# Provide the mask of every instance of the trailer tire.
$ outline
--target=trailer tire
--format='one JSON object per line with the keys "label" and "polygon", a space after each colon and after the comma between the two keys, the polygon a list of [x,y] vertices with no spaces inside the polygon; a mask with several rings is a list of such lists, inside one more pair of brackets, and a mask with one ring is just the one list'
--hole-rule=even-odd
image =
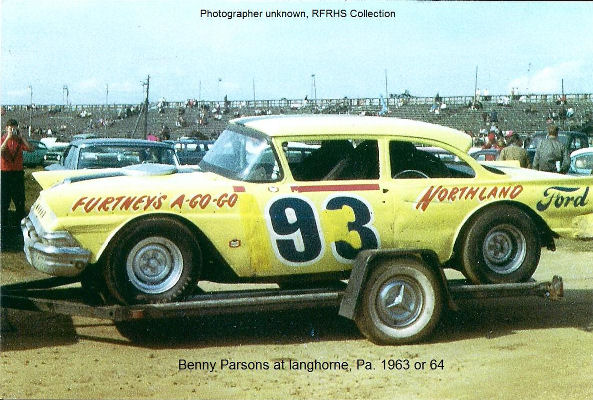
{"label": "trailer tire", "polygon": [[355,321],[360,330],[368,339],[377,344],[397,345],[419,341],[429,335],[434,329],[440,318],[443,308],[443,291],[441,283],[436,273],[417,258],[399,258],[381,261],[373,270],[363,290],[361,303],[357,309]]}
{"label": "trailer tire", "polygon": [[181,223],[172,219],[156,218],[148,218],[130,226],[117,237],[114,245],[106,260],[103,273],[108,291],[120,304],[141,304],[170,302],[180,299],[193,290],[199,274],[201,265],[201,257],[200,246],[191,231]]}
{"label": "trailer tire", "polygon": [[83,293],[83,298],[88,305],[104,305],[110,302],[107,288],[100,269],[97,265],[91,265],[82,273],[80,282]]}
{"label": "trailer tire", "polygon": [[527,281],[534,273],[538,265],[541,253],[541,244],[536,225],[530,217],[522,211],[515,207],[505,205],[488,209],[476,218],[468,228],[466,237],[463,242],[461,255],[464,275],[474,284],[516,283]]}

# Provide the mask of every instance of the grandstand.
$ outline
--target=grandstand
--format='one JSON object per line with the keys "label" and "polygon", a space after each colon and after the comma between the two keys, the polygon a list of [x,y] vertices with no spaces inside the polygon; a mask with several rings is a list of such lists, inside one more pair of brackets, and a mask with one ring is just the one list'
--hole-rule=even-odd
{"label": "grandstand", "polygon": [[[470,108],[475,98],[466,96],[442,97],[441,102],[448,105],[437,114],[430,111],[435,99],[426,97],[391,96],[386,103],[387,112],[383,113],[386,117],[395,117],[419,120],[439,124],[461,130],[470,130],[475,133],[490,127],[489,116],[491,111],[496,111],[498,119],[497,126],[502,130],[510,130],[526,136],[545,129],[547,119],[551,113],[560,114],[562,109],[572,108],[574,113],[568,118],[557,118],[556,122],[563,130],[583,130],[593,137],[593,94],[564,94],[565,103],[559,104],[560,95],[505,96],[491,96],[479,99],[480,109]],[[295,114],[312,113],[377,115],[384,109],[382,99],[375,98],[337,99],[321,99],[317,101],[293,100],[284,99],[278,100],[234,101],[225,102],[206,101],[196,102],[190,107],[187,102],[150,103],[147,123],[148,133],[159,135],[163,124],[170,128],[172,140],[188,135],[215,139],[230,119],[240,116],[271,114]],[[16,118],[24,128],[31,122],[33,137],[43,136],[48,129],[66,141],[73,135],[79,133],[93,133],[101,137],[131,137],[140,138],[144,136],[144,116],[138,113],[142,105],[48,105],[38,106],[10,105],[3,107],[3,118]],[[207,110],[207,125],[199,125],[200,111]],[[176,126],[180,113],[187,125]],[[217,114],[216,109],[224,110]],[[505,100],[511,100],[504,106]]]}

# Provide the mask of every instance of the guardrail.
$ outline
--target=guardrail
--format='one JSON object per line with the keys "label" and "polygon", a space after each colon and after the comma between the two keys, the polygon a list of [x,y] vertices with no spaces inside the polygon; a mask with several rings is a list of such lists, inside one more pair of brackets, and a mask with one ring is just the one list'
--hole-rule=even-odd
{"label": "guardrail", "polygon": [[[308,100],[300,99],[255,100],[234,100],[227,103],[230,108],[250,108],[261,109],[284,108],[296,109],[310,107],[323,108],[340,105],[351,108],[380,107],[383,100],[377,96],[373,98],[352,98]],[[576,102],[593,101],[593,93],[580,93],[576,94],[536,94],[512,95],[482,95],[477,98],[482,103],[491,103],[498,104],[509,100],[510,102],[555,104],[563,99],[567,104]],[[118,110],[130,107],[138,107],[138,104],[112,104],[65,105],[55,104],[33,105],[35,110],[49,111],[59,109],[64,111],[103,110]],[[393,95],[386,100],[388,107],[408,104],[417,105],[430,105],[436,102],[434,97],[410,97],[399,95]],[[474,102],[474,96],[447,96],[441,98],[441,102],[451,105],[466,105]],[[225,101],[203,100],[199,101],[194,100],[193,107],[206,106],[212,108],[225,107]],[[186,107],[187,101],[170,101],[163,104],[164,108],[175,108]],[[6,110],[28,110],[31,105],[2,105]],[[160,102],[151,102],[148,107],[155,109]]]}

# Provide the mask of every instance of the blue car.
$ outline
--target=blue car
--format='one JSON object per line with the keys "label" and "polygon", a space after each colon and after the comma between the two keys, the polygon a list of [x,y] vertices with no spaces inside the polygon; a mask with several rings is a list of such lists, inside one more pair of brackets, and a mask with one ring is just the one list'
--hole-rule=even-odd
{"label": "blue car", "polygon": [[174,147],[170,144],[145,140],[133,139],[102,138],[100,139],[92,139],[74,140],[67,147],[59,163],[48,166],[45,170],[84,169],[118,168],[136,164],[150,163],[180,166]]}
{"label": "blue car", "polygon": [[48,151],[47,146],[43,143],[39,141],[35,140],[28,140],[28,141],[32,148],[32,151],[23,151],[23,165],[29,167],[33,167],[42,165],[45,156]]}

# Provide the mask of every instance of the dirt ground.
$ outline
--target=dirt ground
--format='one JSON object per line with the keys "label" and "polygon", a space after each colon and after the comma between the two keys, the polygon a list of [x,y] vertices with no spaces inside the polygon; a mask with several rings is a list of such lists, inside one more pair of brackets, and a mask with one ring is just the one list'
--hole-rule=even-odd
{"label": "dirt ground", "polygon": [[[556,274],[564,277],[565,299],[556,303],[540,298],[463,301],[459,312],[447,314],[429,341],[420,344],[395,347],[376,346],[362,337],[353,323],[338,316],[333,309],[299,311],[216,317],[170,322],[168,328],[149,332],[142,343],[133,343],[119,333],[111,321],[2,309],[1,398],[103,398],[298,399],[320,398],[335,399],[592,399],[593,393],[593,244],[560,241],[556,252],[544,251],[535,279],[546,280]],[[2,284],[43,276],[27,266],[20,250],[2,252]],[[319,369],[319,363],[337,362],[348,364],[345,370]],[[316,360],[318,369],[289,369],[293,362],[305,362],[313,367]],[[204,369],[179,369],[190,362],[195,366],[214,363]],[[365,362],[357,369],[357,359]]]}

